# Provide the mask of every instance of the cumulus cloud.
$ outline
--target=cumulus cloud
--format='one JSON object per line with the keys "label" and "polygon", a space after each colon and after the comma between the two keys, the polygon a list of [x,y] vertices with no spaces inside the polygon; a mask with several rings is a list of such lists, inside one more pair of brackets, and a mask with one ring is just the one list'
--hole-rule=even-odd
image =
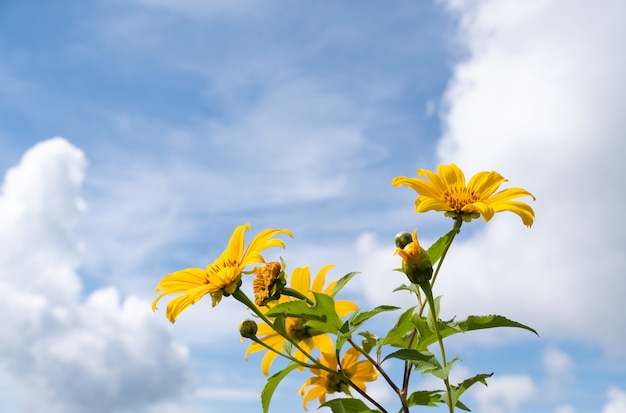
{"label": "cumulus cloud", "polygon": [[[622,156],[626,149],[622,134],[626,127],[626,119],[620,111],[626,104],[626,58],[619,40],[626,35],[620,16],[626,14],[626,2],[608,1],[601,7],[590,1],[573,2],[554,0],[532,2],[496,1],[465,2],[451,0],[443,3],[459,18],[458,41],[467,56],[456,66],[445,96],[446,106],[442,113],[444,132],[439,148],[440,160],[458,164],[470,174],[483,170],[497,170],[510,180],[510,186],[527,187],[538,199],[532,204],[538,216],[532,230],[524,228],[516,216],[498,216],[470,238],[462,237],[451,254],[447,272],[455,276],[441,279],[444,294],[454,313],[469,309],[474,312],[494,311],[537,327],[543,336],[553,335],[597,342],[608,350],[623,354],[624,330],[611,327],[620,324],[626,283],[621,270],[626,265],[624,225],[613,211],[625,202],[623,191],[618,190],[626,177]],[[605,326],[603,335],[588,335],[586,327],[597,329],[600,324]]]}
{"label": "cumulus cloud", "polygon": [[524,402],[532,399],[536,392],[536,388],[534,383],[530,377],[525,375],[505,375],[497,377],[493,377],[489,379],[488,389],[482,389],[475,394],[474,398],[480,407],[476,410],[486,413],[499,413],[516,411],[519,405]]}
{"label": "cumulus cloud", "polygon": [[609,399],[607,403],[603,407],[602,413],[626,413],[626,392],[618,387],[613,387],[608,390],[607,394]]}
{"label": "cumulus cloud", "polygon": [[74,237],[74,229],[86,207],[79,194],[86,164],[84,153],[62,138],[55,138],[38,144],[26,152],[18,165],[7,172],[0,197],[0,216],[4,217],[0,230],[0,316],[5,334],[0,342],[0,391],[12,393],[21,411],[76,412],[98,412],[139,411],[153,403],[179,394],[187,380],[187,349],[172,341],[157,323],[147,303],[131,296],[124,299],[115,287],[96,290],[86,298],[82,297],[82,282],[78,272],[81,255],[81,243]]}

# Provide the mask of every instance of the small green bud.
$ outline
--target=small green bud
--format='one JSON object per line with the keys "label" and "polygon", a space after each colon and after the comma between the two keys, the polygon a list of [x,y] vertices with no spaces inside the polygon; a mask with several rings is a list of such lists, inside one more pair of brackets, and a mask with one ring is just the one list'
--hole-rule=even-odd
{"label": "small green bud", "polygon": [[[395,253],[402,257],[402,270],[407,276],[412,283],[421,284],[430,280],[432,276],[433,272],[432,264],[427,253],[420,245],[417,239],[417,232],[415,229],[412,235],[410,235],[410,242],[406,243],[403,247],[398,247]],[[398,246],[398,236],[396,236],[396,242]]]}
{"label": "small green bud", "polygon": [[242,337],[246,338],[250,338],[255,337],[258,330],[258,328],[257,324],[254,320],[248,319],[244,319],[239,325],[239,331]]}
{"label": "small green bud", "polygon": [[402,249],[407,245],[412,242],[412,235],[407,232],[400,232],[396,234],[395,239],[395,243],[398,248]]}

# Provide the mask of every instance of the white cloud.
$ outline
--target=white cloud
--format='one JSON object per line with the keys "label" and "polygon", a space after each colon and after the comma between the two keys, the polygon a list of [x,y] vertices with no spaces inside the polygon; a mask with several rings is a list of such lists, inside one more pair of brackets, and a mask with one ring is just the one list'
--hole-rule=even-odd
{"label": "white cloud", "polygon": [[[445,299],[458,315],[463,310],[497,312],[536,327],[543,336],[564,336],[598,343],[610,351],[623,352],[624,330],[611,327],[620,323],[626,284],[621,269],[626,265],[624,225],[614,213],[624,202],[622,183],[626,177],[622,156],[626,149],[622,134],[626,127],[626,119],[619,109],[626,105],[626,60],[620,40],[626,33],[620,17],[626,13],[626,2],[606,1],[600,8],[595,2],[546,0],[533,2],[499,1],[445,2],[460,19],[459,40],[469,56],[456,66],[453,78],[446,93],[447,108],[442,115],[444,134],[439,150],[443,162],[455,162],[471,174],[481,170],[497,170],[510,180],[510,185],[528,188],[538,199],[532,204],[537,214],[535,225],[527,231],[515,216],[497,216],[487,226],[469,239],[461,235],[459,244],[454,246],[441,285]],[[597,328],[605,325],[602,335],[587,335],[588,328]]]}
{"label": "white cloud", "polygon": [[497,377],[493,377],[488,380],[488,387],[482,388],[475,393],[474,398],[480,407],[476,410],[486,413],[495,413],[512,412],[516,410],[521,403],[532,399],[536,392],[535,386],[531,378],[525,375],[504,375]]}
{"label": "white cloud", "polygon": [[138,411],[153,403],[179,394],[187,381],[187,350],[172,340],[157,323],[148,303],[131,296],[124,299],[116,288],[109,287],[97,290],[82,300],[82,283],[77,271],[80,264],[81,244],[74,238],[74,229],[85,207],[79,193],[86,163],[83,153],[62,138],[55,138],[38,144],[25,153],[19,164],[7,172],[0,199],[0,214],[3,218],[0,235],[3,247],[0,251],[0,321],[7,333],[0,342],[0,381],[3,392],[10,392],[22,411],[75,412],[115,412],[127,409]]}
{"label": "white cloud", "polygon": [[602,413],[626,413],[626,392],[618,387],[613,387],[608,390],[607,394],[609,399],[607,403],[603,407]]}
{"label": "white cloud", "polygon": [[546,372],[546,377],[542,385],[542,395],[552,400],[559,400],[563,392],[567,390],[569,385],[573,383],[575,379],[574,370],[574,362],[568,354],[563,351],[556,348],[548,348],[543,355],[543,365]]}

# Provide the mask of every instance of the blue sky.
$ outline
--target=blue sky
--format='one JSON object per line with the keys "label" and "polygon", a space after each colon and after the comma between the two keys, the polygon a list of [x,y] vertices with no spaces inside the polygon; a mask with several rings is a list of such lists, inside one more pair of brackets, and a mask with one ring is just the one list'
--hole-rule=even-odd
{"label": "blue sky", "polygon": [[[250,221],[253,234],[267,227],[292,229],[286,251],[270,251],[269,258],[283,256],[289,268],[310,264],[313,272],[333,262],[332,279],[354,270],[361,273],[344,293],[366,309],[380,304],[412,305],[410,297],[390,291],[400,283],[393,243],[395,233],[417,227],[426,246],[449,228],[450,221],[435,213],[414,215],[412,191],[390,186],[391,178],[454,161],[469,174],[492,169],[537,196],[535,225],[529,230],[512,214],[500,214],[487,224],[477,221],[464,227],[437,285],[446,317],[498,313],[535,327],[541,337],[518,331],[468,334],[450,341],[450,352],[462,357],[453,378],[495,371],[489,385],[469,391],[464,402],[479,413],[626,413],[626,336],[624,322],[626,228],[622,216],[626,117],[626,56],[622,44],[626,7],[621,1],[464,1],[332,2],[153,0],[34,3],[10,1],[0,2],[0,167],[5,171],[0,198],[0,296],[0,318],[4,326],[0,342],[0,409],[4,412],[112,412],[179,413],[261,411],[259,397],[264,381],[256,355],[245,362],[236,326],[248,314],[227,298],[214,308],[204,301],[184,312],[174,326],[149,307],[161,276],[184,267],[205,265],[222,251],[234,227]],[[307,377],[300,373],[279,387],[271,411],[300,410],[300,399],[295,393]],[[385,403],[396,403],[381,381],[368,388]],[[370,328],[381,332],[392,319],[382,317]]]}

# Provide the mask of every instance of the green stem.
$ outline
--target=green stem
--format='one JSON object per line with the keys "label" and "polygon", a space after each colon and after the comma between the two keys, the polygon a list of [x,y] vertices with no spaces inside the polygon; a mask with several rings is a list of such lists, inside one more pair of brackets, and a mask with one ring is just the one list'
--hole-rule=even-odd
{"label": "green stem", "polygon": [[[388,413],[387,410],[374,399],[364,391],[360,388],[346,375],[342,374],[343,378],[347,380],[350,386],[358,392],[362,396],[374,405],[383,413]],[[367,354],[358,346],[350,339],[347,341],[355,348],[365,355],[368,359],[375,367],[379,371],[381,371],[377,363],[374,362],[368,354]],[[336,351],[336,356],[339,369],[340,372],[343,371],[339,354],[339,350]],[[380,373],[384,375],[384,377],[388,378],[384,372]]]}
{"label": "green stem", "polygon": [[314,301],[313,301],[308,297],[302,293],[292,288],[286,287],[285,286],[281,292],[282,295],[285,295],[300,299],[305,301],[311,306],[315,305]]}
{"label": "green stem", "polygon": [[[439,330],[434,300],[430,283],[429,282],[425,282],[420,285],[426,295],[430,310],[429,312],[432,319],[435,332],[438,341],[441,354],[443,370],[447,372],[447,363],[443,339]],[[444,380],[443,379],[446,389],[447,399],[447,403],[449,407],[449,412],[454,413],[454,406],[452,402],[452,395],[449,380],[446,373]]]}
{"label": "green stem", "polygon": [[448,251],[455,237],[460,231],[463,221],[459,218],[455,218],[453,223],[452,234],[449,240],[439,261],[436,269],[432,279],[430,282],[430,286],[433,287],[440,269]]}
{"label": "green stem", "polygon": [[[382,375],[385,380],[394,391],[399,396],[402,406],[402,412],[409,413],[409,407],[406,401],[406,390],[398,388],[397,386],[384,370],[381,365],[359,346],[350,338],[346,340],[356,349],[368,359],[376,369]],[[378,408],[384,411],[381,407]]]}
{"label": "green stem", "polygon": [[[326,371],[336,375],[340,374],[329,368],[316,359],[298,344],[299,343],[287,334],[285,334],[274,327],[274,323],[264,314],[260,310],[241,289],[238,289],[231,295],[236,299],[246,306],[258,316],[274,330],[286,340],[288,341],[306,357],[314,363],[315,367]],[[302,362],[298,361],[300,364],[304,364]]]}

